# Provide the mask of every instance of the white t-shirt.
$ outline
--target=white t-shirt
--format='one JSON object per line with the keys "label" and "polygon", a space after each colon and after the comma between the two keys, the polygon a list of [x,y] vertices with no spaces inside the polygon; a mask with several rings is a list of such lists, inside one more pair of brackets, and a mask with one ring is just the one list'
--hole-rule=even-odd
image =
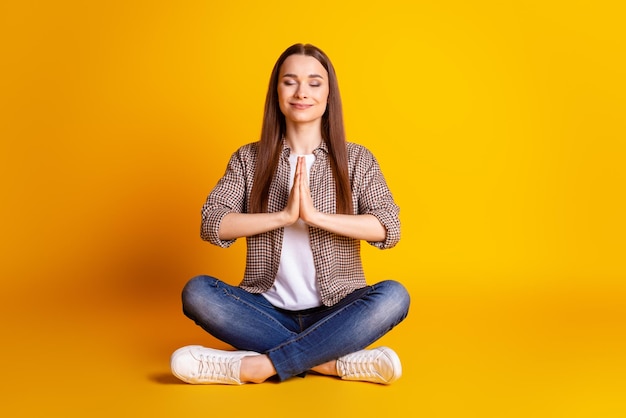
{"label": "white t-shirt", "polygon": [[[284,235],[281,256],[277,274],[273,286],[263,294],[268,301],[277,307],[289,310],[302,310],[322,305],[316,279],[316,273],[309,238],[308,226],[299,218],[296,223],[284,228]],[[293,154],[289,156],[290,166],[290,176],[289,185],[290,191],[293,184],[297,159],[298,155]],[[312,155],[305,155],[307,172],[309,174],[316,156]]]}

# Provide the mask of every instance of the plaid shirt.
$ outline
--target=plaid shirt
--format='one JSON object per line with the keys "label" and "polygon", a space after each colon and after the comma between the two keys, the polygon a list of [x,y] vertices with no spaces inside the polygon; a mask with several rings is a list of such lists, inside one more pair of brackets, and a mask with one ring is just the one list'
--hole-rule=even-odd
{"label": "plaid shirt", "polygon": [[[310,240],[322,302],[327,306],[331,306],[353,291],[366,285],[360,254],[360,241],[313,227],[309,227]],[[372,153],[363,146],[347,142],[349,173],[355,214],[373,214],[387,230],[386,239],[381,242],[369,242],[373,246],[384,249],[393,247],[400,239],[399,207],[395,203],[378,164]],[[220,224],[224,216],[231,212],[246,213],[253,182],[257,153],[257,142],[243,146],[233,153],[223,176],[209,195],[202,209],[201,238],[213,244],[225,248],[233,244],[235,240],[221,240],[218,236]],[[272,286],[279,266],[284,228],[280,228],[247,238],[247,255],[245,272],[240,287],[253,293],[263,293]],[[315,209],[325,213],[336,213],[336,197],[335,186],[326,145],[322,143],[314,152],[316,158],[309,175],[310,188]],[[285,208],[289,194],[289,161],[290,149],[283,143],[283,151],[279,161],[275,178],[270,187],[269,194],[268,212],[278,212]]]}

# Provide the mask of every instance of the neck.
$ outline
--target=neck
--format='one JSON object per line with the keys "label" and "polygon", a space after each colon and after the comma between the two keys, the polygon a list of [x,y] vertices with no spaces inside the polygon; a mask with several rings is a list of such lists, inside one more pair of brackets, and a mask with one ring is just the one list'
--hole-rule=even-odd
{"label": "neck", "polygon": [[315,149],[319,146],[322,141],[321,131],[319,126],[308,126],[306,127],[298,125],[300,126],[287,126],[285,137],[286,142],[292,153],[301,155],[312,154]]}

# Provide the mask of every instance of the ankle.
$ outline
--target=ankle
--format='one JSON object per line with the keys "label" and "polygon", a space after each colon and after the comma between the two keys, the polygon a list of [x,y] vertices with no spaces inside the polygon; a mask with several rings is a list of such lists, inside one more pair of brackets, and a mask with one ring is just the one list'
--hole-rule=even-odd
{"label": "ankle", "polygon": [[311,370],[317,373],[330,376],[338,376],[337,364],[337,360],[333,360],[331,361],[330,361],[314,367]]}
{"label": "ankle", "polygon": [[241,382],[254,383],[262,383],[270,377],[276,374],[273,364],[267,355],[260,355],[258,356],[247,356],[241,359],[240,378]]}

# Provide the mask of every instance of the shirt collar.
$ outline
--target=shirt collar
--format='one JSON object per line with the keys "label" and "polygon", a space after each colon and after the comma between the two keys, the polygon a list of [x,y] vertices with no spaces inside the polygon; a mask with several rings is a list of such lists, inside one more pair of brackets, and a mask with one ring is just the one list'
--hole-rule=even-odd
{"label": "shirt collar", "polygon": [[[318,147],[314,150],[313,149],[313,153],[317,156],[320,151],[322,151],[328,154],[328,149],[327,145],[325,141],[322,141]],[[283,148],[282,152],[285,157],[289,157],[290,153],[290,149],[286,142],[287,141],[283,138],[282,142],[283,146]]]}

